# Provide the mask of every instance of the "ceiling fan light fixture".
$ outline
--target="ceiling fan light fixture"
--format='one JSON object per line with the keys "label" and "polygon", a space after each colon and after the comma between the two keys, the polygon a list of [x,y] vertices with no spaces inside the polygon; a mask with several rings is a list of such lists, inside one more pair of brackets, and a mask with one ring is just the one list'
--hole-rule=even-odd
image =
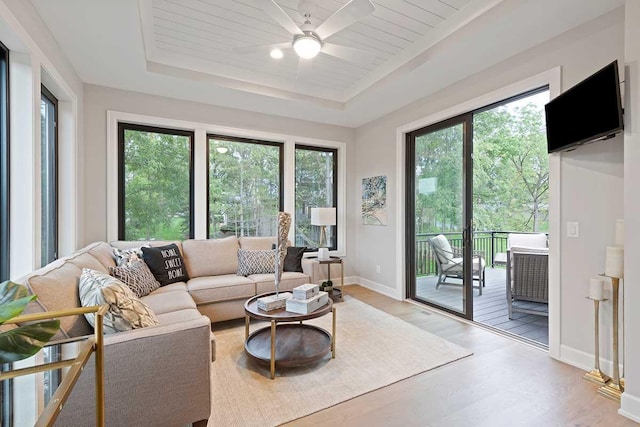
{"label": "ceiling fan light fixture", "polygon": [[310,32],[305,32],[305,34],[296,37],[293,42],[293,47],[295,51],[301,58],[306,59],[310,59],[316,56],[320,51],[322,45],[320,40],[314,33]]}
{"label": "ceiling fan light fixture", "polygon": [[271,58],[275,59],[279,59],[283,58],[284,55],[281,49],[276,49],[278,48],[270,50],[270,54]]}

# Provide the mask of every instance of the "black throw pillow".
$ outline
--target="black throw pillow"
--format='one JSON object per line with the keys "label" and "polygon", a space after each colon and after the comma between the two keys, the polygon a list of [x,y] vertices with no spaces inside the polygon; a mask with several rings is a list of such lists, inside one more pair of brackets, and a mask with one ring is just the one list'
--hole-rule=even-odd
{"label": "black throw pillow", "polygon": [[176,244],[169,244],[169,245],[158,247],[142,247],[143,259],[148,266],[157,281],[163,286],[177,282],[186,282],[189,278],[179,249]]}
{"label": "black throw pillow", "polygon": [[[303,272],[301,261],[305,252],[308,247],[296,247],[288,246],[286,256],[285,258],[283,271],[290,272]],[[272,243],[272,249],[276,249],[276,245]]]}

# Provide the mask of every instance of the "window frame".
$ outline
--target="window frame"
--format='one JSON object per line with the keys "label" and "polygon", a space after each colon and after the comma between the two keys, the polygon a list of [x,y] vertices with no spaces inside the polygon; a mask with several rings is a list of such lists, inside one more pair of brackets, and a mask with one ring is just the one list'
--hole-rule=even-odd
{"label": "window frame", "polygon": [[189,238],[194,238],[195,222],[195,211],[194,207],[195,197],[195,176],[194,172],[195,152],[194,148],[195,134],[193,131],[163,127],[132,123],[122,121],[117,123],[118,127],[117,132],[117,149],[118,153],[117,166],[118,171],[117,176],[118,181],[117,188],[117,240],[125,240],[125,193],[124,189],[125,185],[124,164],[124,136],[126,130],[156,133],[168,135],[189,137],[189,180],[190,184],[189,199]]}
{"label": "window frame", "polygon": [[210,225],[211,218],[210,215],[210,158],[210,141],[211,139],[243,143],[279,147],[279,160],[278,165],[279,171],[278,175],[279,179],[279,202],[278,200],[279,211],[284,211],[284,197],[285,191],[284,166],[285,148],[282,142],[269,141],[217,134],[213,133],[207,133],[206,138],[206,226],[206,238],[211,240]]}
{"label": "window frame", "polygon": [[[59,246],[59,226],[58,222],[59,216],[59,147],[58,122],[59,108],[58,100],[48,88],[43,84],[41,84],[41,99],[43,98],[53,105],[53,118],[54,122],[53,126],[54,130],[53,135],[53,147],[52,152],[47,151],[47,156],[53,156],[52,165],[53,173],[47,177],[53,181],[52,191],[47,195],[53,197],[53,207],[52,211],[53,219],[52,223],[53,227],[52,237],[53,241],[53,252],[52,257],[44,258],[46,254],[44,253],[42,245],[44,235],[40,234],[41,260],[42,267],[58,258]],[[42,214],[42,200],[45,194],[41,187],[40,197],[41,203],[41,212]],[[46,219],[41,215],[40,222],[42,231],[42,225]],[[41,166],[45,160],[41,157]],[[41,141],[41,149],[45,141]]]}
{"label": "window frame", "polygon": [[[215,124],[113,110],[107,110],[107,185],[106,192],[107,210],[106,239],[110,241],[118,239],[118,126],[119,122],[193,131],[195,135],[194,150],[195,182],[194,186],[195,239],[206,239],[207,234],[206,199],[207,163],[206,158],[207,134],[212,134],[279,142],[284,145],[284,174],[285,180],[284,193],[284,211],[292,212],[292,221],[295,221],[294,202],[294,147],[296,143],[314,146],[336,148],[339,154],[338,161],[337,199],[338,206],[337,221],[346,224],[347,212],[347,143],[337,140],[333,140],[247,128],[240,128]],[[339,227],[337,239],[337,251],[331,251],[332,256],[347,256],[347,242],[346,227]],[[308,252],[305,256],[312,255]]]}
{"label": "window frame", "polygon": [[[297,142],[294,146],[294,184],[294,209],[295,211],[296,197],[296,169],[295,154],[298,149],[310,151],[325,152],[329,152],[333,154],[333,181],[332,185],[333,197],[333,206],[323,206],[326,207],[334,207],[336,210],[336,225],[331,227],[331,240],[334,244],[328,248],[331,251],[337,251],[339,246],[338,237],[338,230],[341,225],[340,222],[339,208],[338,185],[339,177],[338,173],[339,157],[338,149],[333,147],[314,146]],[[313,252],[317,251],[317,248],[307,248],[306,252]],[[295,230],[294,232],[294,240],[295,238]]]}
{"label": "window frame", "polygon": [[10,275],[10,173],[10,87],[9,83],[10,75],[9,59],[10,54],[9,49],[0,41],[0,255],[0,281],[8,280]]}

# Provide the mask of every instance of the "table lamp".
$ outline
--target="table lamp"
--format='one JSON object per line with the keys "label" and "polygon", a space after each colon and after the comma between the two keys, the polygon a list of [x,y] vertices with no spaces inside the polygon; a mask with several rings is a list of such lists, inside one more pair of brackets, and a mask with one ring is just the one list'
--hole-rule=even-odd
{"label": "table lamp", "polygon": [[326,226],[336,225],[336,207],[331,207],[329,208],[311,208],[311,225],[321,226],[318,253],[318,259],[328,259],[328,248],[326,248],[327,243]]}

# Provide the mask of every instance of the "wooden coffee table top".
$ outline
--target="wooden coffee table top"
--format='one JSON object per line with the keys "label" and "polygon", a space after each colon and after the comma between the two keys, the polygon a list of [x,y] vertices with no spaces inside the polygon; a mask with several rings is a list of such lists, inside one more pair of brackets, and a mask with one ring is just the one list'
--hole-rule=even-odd
{"label": "wooden coffee table top", "polygon": [[274,320],[278,322],[290,322],[307,320],[323,316],[331,312],[333,303],[330,297],[327,304],[313,312],[308,314],[301,314],[289,312],[284,308],[268,311],[264,311],[258,308],[257,302],[258,298],[275,294],[275,292],[271,292],[255,296],[246,301],[245,306],[245,314],[249,315],[252,318],[269,321]]}

